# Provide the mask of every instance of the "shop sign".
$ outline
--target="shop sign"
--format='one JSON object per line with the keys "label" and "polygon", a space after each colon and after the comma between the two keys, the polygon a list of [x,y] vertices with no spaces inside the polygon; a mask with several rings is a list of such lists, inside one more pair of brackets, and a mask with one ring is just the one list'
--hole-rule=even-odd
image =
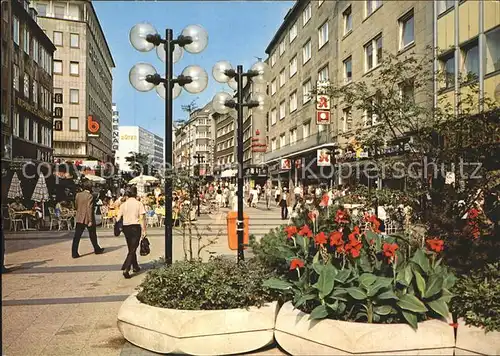
{"label": "shop sign", "polygon": [[295,168],[298,169],[302,168],[302,164],[303,166],[302,161],[304,160],[300,159],[296,159],[295,162]]}
{"label": "shop sign", "polygon": [[113,116],[112,121],[112,150],[115,152],[119,150],[119,138],[120,140],[119,133],[119,120],[118,116]]}
{"label": "shop sign", "polygon": [[317,166],[319,167],[330,166],[331,164],[331,159],[330,152],[327,150],[323,149],[319,149],[318,151],[317,149]]}
{"label": "shop sign", "polygon": [[54,111],[53,117],[56,118],[62,118],[63,116],[63,108],[61,107],[56,107],[55,106]]}
{"label": "shop sign", "polygon": [[281,170],[290,170],[291,168],[291,160],[289,159],[281,159],[280,166]]}
{"label": "shop sign", "polygon": [[87,137],[91,137],[96,138],[100,137],[100,125],[93,115],[88,115],[87,118]]}
{"label": "shop sign", "polygon": [[62,131],[63,129],[63,120],[54,120],[54,131]]}
{"label": "shop sign", "polygon": [[61,93],[58,93],[54,94],[54,103],[58,104],[62,104],[63,102],[63,94]]}
{"label": "shop sign", "polygon": [[319,125],[326,125],[330,124],[330,111],[318,110],[317,109],[316,116],[316,124]]}
{"label": "shop sign", "polygon": [[330,97],[326,95],[317,95],[317,100],[316,109],[319,110],[330,110]]}
{"label": "shop sign", "polygon": [[47,121],[50,121],[50,118],[47,116],[40,110],[34,107],[34,106],[18,97],[17,98],[17,105],[36,116],[41,118]]}

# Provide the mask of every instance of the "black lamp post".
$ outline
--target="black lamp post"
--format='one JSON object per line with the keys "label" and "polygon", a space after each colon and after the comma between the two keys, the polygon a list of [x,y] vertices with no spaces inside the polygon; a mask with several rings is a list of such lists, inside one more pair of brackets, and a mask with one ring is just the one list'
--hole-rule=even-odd
{"label": "black lamp post", "polygon": [[172,29],[166,29],[164,38],[162,38],[153,26],[147,23],[142,23],[134,26],[130,32],[130,41],[133,47],[141,52],[147,52],[156,47],[158,57],[165,62],[165,78],[161,77],[152,65],[145,63],[138,63],[130,70],[129,81],[136,90],[143,92],[150,91],[155,87],[159,96],[165,99],[165,165],[166,171],[165,192],[165,262],[169,265],[173,262],[172,203],[172,189],[173,150],[172,146],[173,138],[173,99],[180,95],[183,86],[189,93],[195,94],[199,93],[207,87],[208,81],[208,76],[204,69],[195,65],[191,65],[185,68],[177,78],[173,76],[173,63],[177,62],[183,56],[183,49],[191,53],[196,54],[204,50],[208,43],[208,36],[205,30],[199,25],[191,25],[186,27],[178,37],[174,40]]}
{"label": "black lamp post", "polygon": [[263,62],[258,62],[253,65],[250,71],[243,73],[243,65],[238,65],[236,71],[232,67],[230,63],[226,61],[221,61],[215,64],[212,72],[215,80],[222,83],[227,83],[232,89],[237,90],[237,100],[235,101],[232,95],[226,92],[217,93],[212,100],[213,109],[220,114],[226,114],[232,109],[237,109],[237,150],[238,172],[237,184],[238,204],[237,226],[238,246],[238,262],[244,260],[244,218],[243,209],[244,203],[243,191],[244,187],[243,180],[244,143],[243,136],[243,107],[252,108],[263,113],[267,111],[269,104],[269,97],[264,93],[258,93],[252,96],[251,100],[245,104],[243,101],[243,90],[246,85],[247,78],[252,79],[254,83],[261,84],[267,83],[267,77],[269,73],[267,65]]}
{"label": "black lamp post", "polygon": [[198,153],[197,155],[193,156],[193,158],[197,160],[198,170],[198,177],[197,192],[198,196],[197,203],[197,214],[199,218],[201,214],[200,211],[200,193],[201,171],[201,163],[204,163],[204,156],[203,156]]}

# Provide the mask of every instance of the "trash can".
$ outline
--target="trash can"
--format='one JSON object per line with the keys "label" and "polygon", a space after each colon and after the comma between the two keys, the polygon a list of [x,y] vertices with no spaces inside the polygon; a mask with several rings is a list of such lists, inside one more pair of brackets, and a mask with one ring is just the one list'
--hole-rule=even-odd
{"label": "trash can", "polygon": [[[238,250],[238,246],[237,225],[237,211],[230,211],[227,215],[227,221],[228,243],[230,250]],[[249,242],[249,219],[248,215],[244,213],[244,243],[246,246]],[[246,247],[243,248],[246,249]]]}

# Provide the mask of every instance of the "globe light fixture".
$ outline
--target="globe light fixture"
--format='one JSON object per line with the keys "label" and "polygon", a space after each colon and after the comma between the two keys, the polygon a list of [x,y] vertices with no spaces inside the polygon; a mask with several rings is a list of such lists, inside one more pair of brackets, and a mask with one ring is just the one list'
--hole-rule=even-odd
{"label": "globe light fixture", "polygon": [[257,75],[252,77],[252,81],[258,84],[266,84],[269,82],[270,72],[269,67],[265,62],[259,61],[258,61],[251,67],[251,71],[257,73]]}
{"label": "globe light fixture", "polygon": [[197,94],[203,91],[207,87],[208,83],[208,75],[205,70],[201,67],[196,65],[190,65],[183,70],[182,75],[183,76],[191,79],[191,82],[184,85],[185,90],[193,94]]}
{"label": "globe light fixture", "polygon": [[186,51],[193,54],[197,54],[203,51],[207,47],[208,43],[208,34],[202,26],[198,25],[189,25],[181,32],[181,36],[191,39],[191,43],[185,44],[184,47]]}
{"label": "globe light fixture", "polygon": [[219,61],[214,65],[212,70],[212,74],[215,80],[220,83],[226,83],[232,78],[225,73],[228,71],[234,71],[232,65],[227,61]]}
{"label": "globe light fixture", "polygon": [[[178,45],[174,45],[174,50],[172,54],[173,63],[177,63],[180,59],[182,59],[184,52],[183,48]],[[166,61],[166,53],[165,48],[163,43],[156,48],[157,55],[160,60],[164,62]]]}
{"label": "globe light fixture", "polygon": [[156,69],[151,65],[147,63],[136,63],[132,68],[129,73],[129,80],[132,86],[137,90],[141,92],[146,92],[152,90],[155,86],[155,84],[147,80],[148,78],[150,79],[157,74]]}
{"label": "globe light fixture", "polygon": [[230,107],[225,104],[233,99],[231,95],[229,93],[225,92],[220,92],[216,94],[212,100],[212,107],[217,113],[222,114],[226,114],[228,113],[233,109]]}
{"label": "globe light fixture", "polygon": [[258,113],[263,114],[267,113],[269,109],[270,105],[270,100],[269,96],[264,93],[255,93],[257,94],[253,94],[251,98],[251,102],[253,102],[257,104],[257,106],[252,107],[252,110]]}
{"label": "globe light fixture", "polygon": [[[238,90],[238,84],[235,78],[233,76],[228,82],[228,86],[232,89],[236,91]],[[248,82],[247,77],[243,77],[242,80],[242,87],[245,88]]]}
{"label": "globe light fixture", "polygon": [[[182,86],[181,86],[177,83],[175,83],[172,91],[172,95],[173,99],[176,99],[182,92]],[[166,99],[166,92],[165,85],[163,85],[161,84],[156,86],[156,91],[159,96],[163,99]],[[173,79],[174,79],[178,78],[174,76]]]}
{"label": "globe light fixture", "polygon": [[130,42],[134,48],[140,52],[148,52],[152,50],[155,46],[155,44],[147,40],[149,36],[157,36],[158,34],[157,30],[149,23],[139,23],[134,26],[130,31],[129,38]]}

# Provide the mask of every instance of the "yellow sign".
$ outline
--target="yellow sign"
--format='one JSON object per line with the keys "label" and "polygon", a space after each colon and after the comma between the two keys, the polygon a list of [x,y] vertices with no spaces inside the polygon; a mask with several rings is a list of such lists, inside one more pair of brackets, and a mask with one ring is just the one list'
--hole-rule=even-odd
{"label": "yellow sign", "polygon": [[120,138],[122,140],[137,140],[137,136],[135,135],[131,135],[123,134],[125,135],[121,135]]}

